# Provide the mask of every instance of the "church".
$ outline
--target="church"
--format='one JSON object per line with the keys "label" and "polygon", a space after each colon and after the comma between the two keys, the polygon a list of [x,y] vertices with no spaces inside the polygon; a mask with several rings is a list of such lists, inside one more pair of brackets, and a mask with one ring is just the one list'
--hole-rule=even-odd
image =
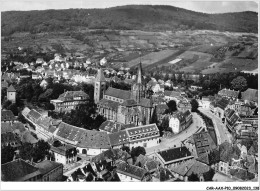
{"label": "church", "polygon": [[97,105],[98,113],[103,116],[110,120],[124,124],[135,124],[136,126],[149,124],[154,110],[153,104],[151,99],[146,98],[146,85],[143,78],[142,71],[142,67],[141,62],[138,67],[136,80],[131,87],[131,91],[123,90],[110,87],[106,90],[106,81],[102,69],[99,69],[95,80],[94,88],[94,100]]}

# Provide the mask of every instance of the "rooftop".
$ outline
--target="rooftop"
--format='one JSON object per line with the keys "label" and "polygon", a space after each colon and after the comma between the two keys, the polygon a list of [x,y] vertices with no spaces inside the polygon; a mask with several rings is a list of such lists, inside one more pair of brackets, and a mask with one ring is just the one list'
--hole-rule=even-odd
{"label": "rooftop", "polygon": [[158,153],[163,159],[166,163],[172,161],[188,157],[191,157],[191,154],[189,150],[185,147],[176,147],[178,148],[173,148],[166,150],[158,152]]}
{"label": "rooftop", "polygon": [[41,174],[39,170],[37,168],[21,159],[17,159],[17,160],[6,163],[1,165],[1,177],[2,181],[23,181],[27,180],[32,177],[34,177]]}
{"label": "rooftop", "polygon": [[10,110],[2,110],[1,113],[1,121],[11,121],[15,120],[15,117],[12,111]]}
{"label": "rooftop", "polygon": [[144,169],[133,165],[131,165],[123,161],[119,161],[116,165],[117,167],[116,169],[118,173],[124,174],[124,175],[132,177],[139,180],[142,180],[145,175],[148,172]]}
{"label": "rooftop", "polygon": [[131,92],[126,90],[117,89],[112,87],[110,87],[106,90],[105,95],[107,95],[112,97],[119,98],[125,100],[127,100],[131,99]]}
{"label": "rooftop", "polygon": [[64,166],[60,163],[55,162],[53,161],[45,160],[41,162],[36,164],[35,167],[39,169],[41,173],[41,174],[45,174],[61,166]]}

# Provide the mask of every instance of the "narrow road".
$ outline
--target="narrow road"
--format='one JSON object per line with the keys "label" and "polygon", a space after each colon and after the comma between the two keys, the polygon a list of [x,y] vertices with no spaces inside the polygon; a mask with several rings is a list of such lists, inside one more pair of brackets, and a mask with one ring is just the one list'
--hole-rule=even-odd
{"label": "narrow road", "polygon": [[201,107],[199,110],[206,115],[212,119],[215,127],[214,127],[217,132],[216,132],[218,137],[218,144],[220,144],[226,141],[229,142],[231,142],[232,138],[232,136],[227,129],[225,125],[226,124],[223,124],[221,119],[220,119],[216,116],[209,110],[205,109],[201,109]]}
{"label": "narrow road", "polygon": [[173,136],[173,137],[166,139],[162,139],[162,141],[159,145],[152,147],[146,148],[146,154],[148,155],[154,152],[155,151],[161,150],[174,147],[178,147],[181,146],[181,142],[183,141],[198,131],[199,128],[202,127],[206,128],[205,124],[202,119],[197,113],[193,112],[192,113],[193,119],[193,123],[185,130],[178,134]]}

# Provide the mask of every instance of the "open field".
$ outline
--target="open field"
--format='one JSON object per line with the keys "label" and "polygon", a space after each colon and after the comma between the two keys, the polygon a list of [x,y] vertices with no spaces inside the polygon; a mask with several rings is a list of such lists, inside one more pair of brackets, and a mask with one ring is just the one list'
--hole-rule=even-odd
{"label": "open field", "polygon": [[[157,52],[153,52],[141,57],[141,59],[142,64],[144,68],[157,62],[166,58],[170,57],[172,55],[177,52],[177,50],[173,50],[169,49],[168,50],[164,50]],[[139,58],[135,58],[137,59],[134,59],[128,62],[127,65],[128,67],[132,67],[136,65],[140,62],[140,60]]]}
{"label": "open field", "polygon": [[232,72],[246,70],[250,71],[258,68],[258,61],[256,58],[255,60],[249,59],[230,58],[229,58],[222,62],[218,63],[216,63],[212,66],[202,71],[203,74],[207,74],[219,72],[220,73]]}

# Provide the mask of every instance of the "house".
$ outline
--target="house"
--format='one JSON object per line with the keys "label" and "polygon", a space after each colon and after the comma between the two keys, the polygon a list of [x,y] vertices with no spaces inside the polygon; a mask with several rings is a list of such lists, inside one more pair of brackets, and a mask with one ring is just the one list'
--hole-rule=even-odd
{"label": "house", "polygon": [[226,88],[221,90],[218,92],[218,95],[222,96],[222,97],[234,99],[234,100],[238,98],[239,91],[238,91],[227,89]]}
{"label": "house", "polygon": [[21,146],[21,140],[19,136],[15,133],[11,131],[5,132],[3,134],[1,130],[1,147],[7,146],[9,145],[14,148],[16,149],[17,148],[20,146]]}
{"label": "house", "polygon": [[17,159],[17,160],[6,163],[1,165],[1,180],[4,181],[41,181],[42,177],[42,175],[39,169],[30,164],[26,162],[22,159]]}
{"label": "house", "polygon": [[209,109],[210,108],[210,104],[211,102],[209,98],[207,97],[202,97],[202,99],[200,100],[198,100],[199,106],[200,107],[203,109]]}
{"label": "house", "polygon": [[223,142],[219,147],[220,155],[220,160],[218,170],[223,173],[227,175],[230,175],[230,169],[231,163],[233,159],[238,160],[240,158],[240,154],[241,152],[239,148],[235,145],[233,145],[227,142]]}
{"label": "house", "polygon": [[110,144],[108,135],[106,132],[102,132],[93,130],[88,130],[74,126],[67,124],[68,123],[61,122],[58,126],[57,130],[54,133],[54,137],[62,143],[71,144],[69,145],[75,146],[80,154],[95,155],[97,155],[104,151],[109,149],[110,148]]}
{"label": "house", "polygon": [[195,144],[197,155],[199,157],[203,156],[206,153],[208,153],[214,150],[217,146],[208,132],[207,131],[205,132],[200,132],[193,135],[193,139]]}
{"label": "house", "polygon": [[164,85],[162,85],[158,83],[156,85],[152,86],[152,91],[155,93],[164,92]]}
{"label": "house", "polygon": [[52,103],[54,105],[55,109],[55,111],[60,112],[68,112],[72,110],[72,109],[76,109],[76,107],[82,104],[85,104],[89,97],[85,92],[81,91],[67,91],[60,95],[58,99],[52,100],[49,102]]}
{"label": "house", "polygon": [[63,165],[60,163],[55,162],[53,161],[45,160],[41,162],[34,165],[34,167],[35,167],[40,171],[41,175],[41,181],[49,181],[53,182],[56,181],[61,181],[63,177]]}
{"label": "house", "polygon": [[141,154],[136,158],[135,164],[133,165],[138,166],[145,169],[151,174],[154,174],[152,173],[156,172],[157,169],[160,163],[157,161],[153,159],[148,157]]}
{"label": "house", "polygon": [[178,110],[184,112],[188,110],[191,111],[191,107],[192,109],[190,102],[189,102],[186,100],[180,100],[177,105]]}
{"label": "house", "polygon": [[[214,175],[213,170],[207,165],[201,162],[194,159],[181,163],[181,164],[170,169],[172,170],[174,176],[186,182],[187,181],[201,181],[199,182],[206,181],[212,181],[213,175]],[[208,172],[212,171],[211,173]]]}
{"label": "house", "polygon": [[247,102],[253,102],[257,104],[258,102],[258,90],[254,89],[248,88],[246,91],[242,92],[241,93],[242,100],[245,100]]}
{"label": "house", "polygon": [[171,168],[172,167],[177,166],[180,164],[185,161],[190,160],[194,158],[194,156],[192,156],[190,152],[187,148],[182,146],[183,147],[179,147],[167,149],[162,151],[156,152],[152,155],[153,159],[158,161],[159,162],[160,162],[163,167]]}
{"label": "house", "polygon": [[171,100],[177,101],[176,102],[177,105],[181,99],[182,95],[181,97],[181,92],[175,91],[171,91],[165,90],[164,93],[164,98],[167,102]]}
{"label": "house", "polygon": [[150,147],[155,146],[159,144],[159,136],[160,138],[158,127],[154,124],[148,124],[150,125],[146,125],[129,128],[123,130],[116,133],[109,134],[110,143],[112,148],[116,148],[120,147],[124,145],[131,147],[129,148],[141,146],[144,147]]}
{"label": "house", "polygon": [[229,104],[229,100],[228,100],[224,98],[221,99],[216,102],[216,104],[215,115],[221,119],[224,119],[224,113],[227,108],[228,104]]}
{"label": "house", "polygon": [[120,181],[125,182],[135,182],[148,181],[147,178],[147,174],[148,174],[147,170],[144,169],[134,165],[129,164],[123,161],[118,161],[116,165],[116,171],[120,179]]}
{"label": "house", "polygon": [[62,164],[51,161],[45,160],[39,163],[33,165],[33,164],[27,162],[22,159],[18,159],[1,165],[1,175],[2,181],[13,181],[17,182],[26,181],[59,181],[62,179],[63,173],[63,166]]}
{"label": "house", "polygon": [[236,110],[231,109],[227,109],[225,112],[226,126],[229,130],[234,131],[235,131],[235,127],[238,123],[240,119],[239,115],[234,111]]}
{"label": "house", "polygon": [[201,89],[203,88],[200,86],[191,85],[189,89],[192,91],[202,90]]}
{"label": "house", "polygon": [[153,172],[152,178],[152,182],[173,182],[177,180],[177,179],[169,169],[162,167],[158,167],[154,173]]}
{"label": "house", "polygon": [[10,110],[2,110],[1,113],[1,122],[11,122],[11,123],[15,121],[16,119],[12,111]]}
{"label": "house", "polygon": [[169,120],[169,128],[171,128],[173,133],[176,134],[184,130],[186,126],[185,127],[186,120],[185,122],[185,118],[182,112],[177,112],[171,116]]}
{"label": "house", "polygon": [[7,100],[12,101],[10,102],[15,103],[16,101],[16,91],[14,87],[12,86],[14,85],[10,85],[7,89]]}
{"label": "house", "polygon": [[70,145],[69,145],[65,144],[67,145],[63,145],[56,147],[52,146],[51,149],[52,153],[54,154],[55,162],[58,162],[63,164],[64,165],[71,163],[72,163],[76,162],[77,152],[76,148]]}

